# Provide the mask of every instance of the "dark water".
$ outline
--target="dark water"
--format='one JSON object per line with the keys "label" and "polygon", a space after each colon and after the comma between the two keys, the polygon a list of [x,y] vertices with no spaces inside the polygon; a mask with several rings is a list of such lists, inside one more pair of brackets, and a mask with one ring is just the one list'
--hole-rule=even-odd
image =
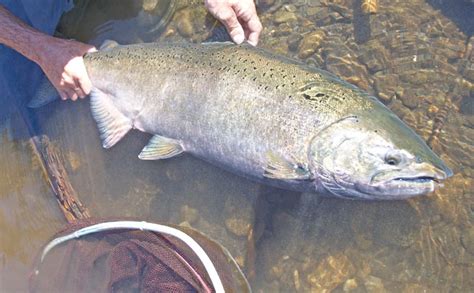
{"label": "dark water", "polygon": [[[217,240],[228,248],[247,273],[255,291],[342,291],[367,292],[474,291],[474,190],[473,186],[474,150],[474,55],[473,24],[474,6],[468,1],[379,1],[375,14],[365,14],[361,7],[366,1],[299,1],[267,0],[258,1],[261,19],[265,28],[260,45],[273,51],[300,59],[328,70],[376,95],[421,135],[456,173],[441,189],[430,195],[406,201],[384,202],[360,202],[318,197],[268,188],[232,175],[187,155],[163,161],[145,162],[136,157],[150,136],[135,131],[129,134],[115,147],[106,151],[101,148],[96,128],[86,102],[57,102],[37,112],[41,127],[64,154],[71,181],[83,202],[94,216],[104,218],[130,216],[153,222],[187,223]],[[27,140],[10,140],[8,128],[24,126],[14,118],[0,133],[0,164],[4,174],[0,178],[0,290],[25,290],[31,263],[40,248],[65,222],[35,162]],[[216,24],[206,13],[200,1],[125,1],[119,6],[103,1],[82,1],[61,23],[60,30],[64,35],[97,44],[108,38],[117,39],[123,43],[185,41],[200,42],[212,36]]]}

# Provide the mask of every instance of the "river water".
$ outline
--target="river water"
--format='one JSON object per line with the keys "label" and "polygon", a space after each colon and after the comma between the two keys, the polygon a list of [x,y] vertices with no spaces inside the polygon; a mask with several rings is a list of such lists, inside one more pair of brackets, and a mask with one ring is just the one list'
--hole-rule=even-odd
{"label": "river water", "polygon": [[[255,291],[412,292],[463,292],[474,291],[474,158],[474,19],[474,4],[469,1],[351,1],[347,0],[321,1],[258,0],[260,17],[265,28],[259,45],[272,51],[305,61],[328,70],[374,94],[420,134],[454,171],[454,175],[435,193],[405,201],[377,202],[350,201],[297,193],[265,187],[228,173],[188,155],[162,161],[139,161],[137,155],[149,139],[148,135],[133,131],[111,150],[102,149],[87,101],[75,102],[57,102],[38,110],[36,114],[42,129],[62,152],[71,181],[81,200],[94,217],[105,218],[133,217],[152,222],[181,224],[186,223],[215,239],[228,248],[246,273]],[[0,221],[0,291],[25,291],[32,263],[42,246],[66,223],[34,157],[29,141],[12,134],[26,128],[18,117],[13,117],[0,130]],[[97,44],[106,39],[115,39],[122,43],[152,42],[201,42],[211,37],[219,39],[225,37],[199,1],[124,1],[119,4],[102,1],[76,1],[76,8],[64,17],[58,29],[63,36]]]}

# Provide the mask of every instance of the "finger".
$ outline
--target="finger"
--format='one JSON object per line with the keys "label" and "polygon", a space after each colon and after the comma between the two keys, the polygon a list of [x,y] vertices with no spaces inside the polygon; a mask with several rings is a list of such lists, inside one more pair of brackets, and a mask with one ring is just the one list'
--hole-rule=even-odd
{"label": "finger", "polygon": [[237,16],[234,11],[231,7],[226,7],[221,9],[217,15],[215,15],[218,20],[221,21],[226,28],[230,36],[235,43],[240,44],[245,40],[244,30],[243,29],[237,18]]}
{"label": "finger", "polygon": [[63,91],[59,91],[58,93],[59,93],[61,100],[65,101],[66,99],[67,101],[68,97],[67,93]]}
{"label": "finger", "polygon": [[71,97],[70,97],[72,101],[76,101],[78,99],[78,95],[74,92],[73,92]]}
{"label": "finger", "polygon": [[75,83],[78,88],[79,88],[83,95],[80,97],[84,97],[89,94],[92,88],[92,84],[85,69],[85,67],[80,73],[78,77],[76,78]]}
{"label": "finger", "polygon": [[241,7],[237,4],[234,8],[237,12],[238,18],[240,20],[244,27],[245,32],[245,36],[250,44],[256,46],[258,42],[259,37],[263,27],[261,23],[257,14],[255,6]]}
{"label": "finger", "polygon": [[65,98],[63,100],[71,99],[72,100],[75,94],[77,100],[77,96],[72,89],[68,88],[64,88],[63,91],[64,95],[65,93]]}
{"label": "finger", "polygon": [[67,100],[68,96],[66,92],[63,89],[64,87],[60,85],[55,85],[54,83],[54,86],[62,101],[63,100]]}
{"label": "finger", "polygon": [[248,41],[251,45],[256,46],[258,43],[260,34],[261,34],[263,27],[257,15],[256,14],[247,22],[247,26],[249,31],[248,37]]}
{"label": "finger", "polygon": [[67,94],[70,99],[74,101],[77,100],[80,95],[86,96],[85,95],[80,87],[76,83],[75,79],[72,78],[68,76],[64,76],[60,84],[63,88],[63,89]]}
{"label": "finger", "polygon": [[79,98],[83,99],[86,95],[82,89],[79,83],[77,81],[76,83],[76,87],[74,89],[75,93],[77,94]]}

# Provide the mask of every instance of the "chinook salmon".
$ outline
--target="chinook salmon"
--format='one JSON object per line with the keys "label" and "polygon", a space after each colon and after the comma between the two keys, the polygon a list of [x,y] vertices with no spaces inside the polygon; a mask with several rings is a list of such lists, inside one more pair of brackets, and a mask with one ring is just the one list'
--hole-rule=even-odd
{"label": "chinook salmon", "polygon": [[107,48],[85,55],[84,61],[93,86],[90,98],[92,114],[97,123],[104,148],[111,148],[132,128],[154,135],[138,156],[143,160],[154,160],[171,158],[185,152],[235,173],[266,184],[297,191],[312,191],[347,198],[378,199],[401,199],[433,191],[441,181],[452,175],[451,171],[419,136],[378,100],[360,89],[323,70],[247,45],[236,45],[229,43],[187,44],[142,44],[122,46],[108,44]]}

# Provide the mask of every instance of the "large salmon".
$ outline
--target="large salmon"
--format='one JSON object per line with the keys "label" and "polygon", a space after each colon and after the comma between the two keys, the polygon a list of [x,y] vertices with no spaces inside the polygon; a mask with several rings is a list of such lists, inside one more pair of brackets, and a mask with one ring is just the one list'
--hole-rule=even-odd
{"label": "large salmon", "polygon": [[150,160],[170,158],[184,152],[189,153],[237,174],[268,184],[292,190],[321,192],[348,198],[381,199],[400,199],[433,191],[440,181],[452,175],[452,171],[436,156],[420,137],[374,97],[327,72],[249,45],[236,45],[229,43],[211,43],[207,44],[142,44],[123,46],[111,46],[98,52],[87,54],[84,59],[93,87],[90,99],[93,116],[97,122],[104,148],[111,148],[132,128],[154,135],[139,155],[139,159]]}

